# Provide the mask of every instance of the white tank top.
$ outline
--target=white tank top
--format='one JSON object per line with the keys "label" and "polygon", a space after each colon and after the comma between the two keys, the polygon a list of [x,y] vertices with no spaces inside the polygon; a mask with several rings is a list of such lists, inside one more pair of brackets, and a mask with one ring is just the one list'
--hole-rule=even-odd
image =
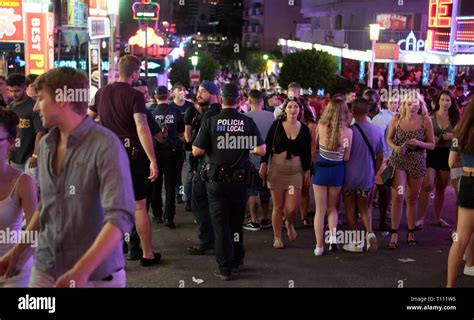
{"label": "white tank top", "polygon": [[9,195],[4,199],[0,201],[0,232],[4,234],[0,236],[0,240],[3,240],[2,237],[6,237],[5,241],[0,241],[0,256],[4,254],[14,247],[16,243],[12,243],[9,240],[9,233],[14,232],[18,235],[22,228],[22,220],[24,215],[20,200],[17,195],[17,189],[19,181],[21,177],[24,173],[22,173],[17,179]]}

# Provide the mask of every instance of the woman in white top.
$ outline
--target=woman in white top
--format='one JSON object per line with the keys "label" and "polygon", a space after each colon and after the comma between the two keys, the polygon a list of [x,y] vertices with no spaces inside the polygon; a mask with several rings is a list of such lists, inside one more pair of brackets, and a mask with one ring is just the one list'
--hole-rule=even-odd
{"label": "woman in white top", "polygon": [[[25,245],[31,245],[34,250],[34,241],[37,241],[37,235],[30,235],[26,236],[22,231],[22,223],[24,216],[28,225],[37,207],[38,200],[34,179],[8,165],[6,161],[8,153],[15,145],[19,119],[15,112],[11,110],[0,108],[0,235],[0,287],[28,287],[29,279],[33,262],[33,258],[20,260],[20,268],[16,270],[8,270],[8,266],[9,256],[15,254],[12,249],[20,241],[24,243],[31,240],[33,242]],[[6,273],[13,275],[7,278],[5,276]]]}

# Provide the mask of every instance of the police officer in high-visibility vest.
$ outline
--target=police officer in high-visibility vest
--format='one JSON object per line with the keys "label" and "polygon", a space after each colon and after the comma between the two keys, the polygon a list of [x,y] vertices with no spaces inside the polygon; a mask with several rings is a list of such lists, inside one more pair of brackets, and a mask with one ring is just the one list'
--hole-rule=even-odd
{"label": "police officer in high-visibility vest", "polygon": [[200,173],[207,186],[211,219],[215,235],[215,242],[216,258],[219,268],[213,274],[223,280],[230,280],[233,272],[241,271],[244,261],[243,233],[242,228],[245,215],[247,196],[247,186],[251,184],[257,173],[249,158],[249,151],[261,157],[265,154],[266,147],[254,121],[250,118],[236,111],[240,101],[240,96],[238,87],[232,84],[225,84],[222,89],[221,94],[222,113],[206,120],[193,143],[193,156],[206,156],[206,164]]}

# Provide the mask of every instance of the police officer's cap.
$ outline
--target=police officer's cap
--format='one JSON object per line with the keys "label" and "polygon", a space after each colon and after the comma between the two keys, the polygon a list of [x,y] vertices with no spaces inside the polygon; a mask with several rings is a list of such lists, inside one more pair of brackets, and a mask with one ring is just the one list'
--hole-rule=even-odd
{"label": "police officer's cap", "polygon": [[240,91],[238,87],[236,85],[232,84],[228,83],[230,84],[224,84],[221,90],[221,96],[224,97],[240,97]]}

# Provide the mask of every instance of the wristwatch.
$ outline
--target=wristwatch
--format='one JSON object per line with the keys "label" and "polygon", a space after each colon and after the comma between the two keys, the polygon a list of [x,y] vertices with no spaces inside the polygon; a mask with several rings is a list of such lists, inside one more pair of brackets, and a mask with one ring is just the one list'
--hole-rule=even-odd
{"label": "wristwatch", "polygon": [[36,159],[38,159],[38,156],[36,154],[33,154],[32,153],[31,158]]}

